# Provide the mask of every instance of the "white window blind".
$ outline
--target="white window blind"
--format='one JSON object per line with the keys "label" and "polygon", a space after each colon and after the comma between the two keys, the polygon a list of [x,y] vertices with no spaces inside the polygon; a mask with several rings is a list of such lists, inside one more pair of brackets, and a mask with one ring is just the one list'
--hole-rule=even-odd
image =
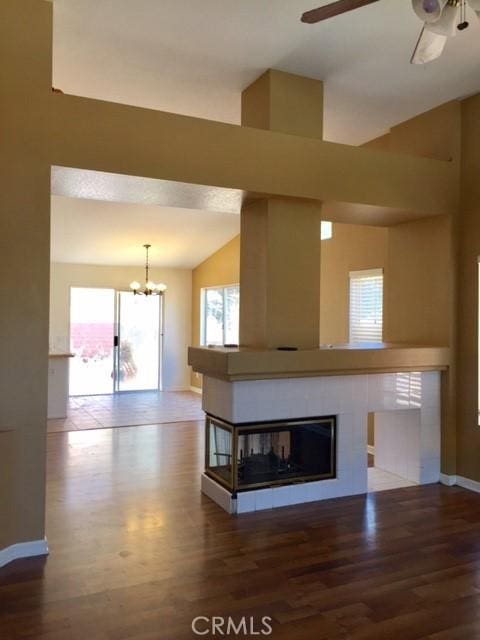
{"label": "white window blind", "polygon": [[350,313],[349,317],[350,325],[350,342],[356,343],[361,342],[381,342],[383,338],[383,269],[374,269],[350,272]]}

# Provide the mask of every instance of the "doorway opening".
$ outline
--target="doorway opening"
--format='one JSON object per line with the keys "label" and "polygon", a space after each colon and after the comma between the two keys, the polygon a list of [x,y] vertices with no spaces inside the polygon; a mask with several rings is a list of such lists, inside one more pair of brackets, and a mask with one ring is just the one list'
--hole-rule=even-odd
{"label": "doorway opening", "polygon": [[130,391],[153,391],[162,390],[163,296],[137,296],[129,291],[119,291],[109,288],[70,287],[70,348],[73,356],[70,368],[69,396],[86,396],[108,394]]}
{"label": "doorway opening", "polygon": [[404,410],[369,413],[368,418],[368,443],[367,447],[368,465],[368,493],[414,486],[418,484],[418,474],[420,450],[419,440],[420,434],[420,410]]}

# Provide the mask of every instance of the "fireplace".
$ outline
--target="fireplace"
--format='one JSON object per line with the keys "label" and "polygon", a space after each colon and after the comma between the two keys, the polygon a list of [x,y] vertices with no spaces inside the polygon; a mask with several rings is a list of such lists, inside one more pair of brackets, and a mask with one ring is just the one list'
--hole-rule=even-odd
{"label": "fireplace", "polygon": [[334,416],[283,421],[234,424],[207,414],[206,421],[206,456],[205,473],[234,494],[238,492],[266,487],[299,483],[336,477],[336,420]]}

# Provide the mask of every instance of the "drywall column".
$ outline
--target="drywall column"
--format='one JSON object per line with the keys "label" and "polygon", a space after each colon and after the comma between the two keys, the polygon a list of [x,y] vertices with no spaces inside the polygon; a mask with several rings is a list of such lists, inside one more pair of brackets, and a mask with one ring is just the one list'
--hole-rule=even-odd
{"label": "drywall column", "polygon": [[[458,214],[454,212],[449,216],[435,216],[431,218],[404,223],[390,228],[385,287],[384,337],[386,341],[422,344],[449,345],[451,354],[449,370],[442,375],[442,473],[449,475],[456,475],[456,410],[457,394],[467,386],[456,382],[456,355],[457,259]],[[461,156],[464,151],[467,140],[462,140],[462,104],[457,101],[452,101],[394,127],[391,131],[388,143],[390,151],[415,154],[424,157],[448,160],[456,177],[457,190],[460,185]],[[461,318],[469,316],[464,303],[459,305]],[[476,263],[474,259],[470,273],[475,271]]]}
{"label": "drywall column", "polygon": [[306,349],[318,347],[319,339],[320,296],[320,204],[314,202],[278,199],[263,199],[253,202],[242,210],[240,244],[240,341],[242,345],[268,349],[284,346],[289,346]]}
{"label": "drywall column", "polygon": [[[241,218],[240,277],[241,293],[240,316],[240,341],[242,345],[267,349],[288,346],[307,349],[317,347],[319,342],[320,290],[320,202],[307,200],[280,198],[264,198],[249,202],[242,210]],[[269,69],[242,93],[242,125],[314,138],[322,138],[323,116],[323,84],[318,81]]]}
{"label": "drywall column", "polygon": [[0,254],[2,281],[2,309],[0,317],[1,356],[0,367],[0,565],[19,551],[10,545],[27,542],[25,556],[41,552],[44,533],[48,342],[49,273],[50,234],[49,229],[50,203],[50,168],[47,161],[48,135],[46,124],[51,90],[52,4],[37,0],[3,0],[0,4],[0,118],[1,130],[0,165],[1,203]]}
{"label": "drywall column", "polygon": [[269,69],[242,92],[242,104],[241,125],[245,126],[319,139],[323,138],[323,85],[321,81],[295,75],[272,69]]}
{"label": "drywall column", "polygon": [[479,413],[479,380],[478,369],[479,347],[479,268],[480,244],[480,183],[478,178],[480,169],[480,94],[462,101],[462,149],[461,208],[457,226],[460,245],[457,315],[458,339],[457,432],[458,441],[457,460],[457,475],[476,481],[474,487],[480,487],[480,427],[478,423]]}

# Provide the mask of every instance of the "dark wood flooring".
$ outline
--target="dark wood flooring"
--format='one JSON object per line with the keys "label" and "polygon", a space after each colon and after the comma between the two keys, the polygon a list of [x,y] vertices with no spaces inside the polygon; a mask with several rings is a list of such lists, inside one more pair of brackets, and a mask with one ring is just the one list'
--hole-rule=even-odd
{"label": "dark wood flooring", "polygon": [[200,494],[200,473],[203,461],[203,423],[192,422],[152,426],[52,434],[48,436],[48,534],[51,550],[49,558],[19,561],[0,569],[0,639],[83,640],[166,640],[221,637],[211,634],[196,637],[190,628],[195,616],[255,617],[272,616],[273,639],[304,640],[416,640],[467,640],[480,638],[480,495],[455,487],[436,485],[414,487],[233,517]]}

